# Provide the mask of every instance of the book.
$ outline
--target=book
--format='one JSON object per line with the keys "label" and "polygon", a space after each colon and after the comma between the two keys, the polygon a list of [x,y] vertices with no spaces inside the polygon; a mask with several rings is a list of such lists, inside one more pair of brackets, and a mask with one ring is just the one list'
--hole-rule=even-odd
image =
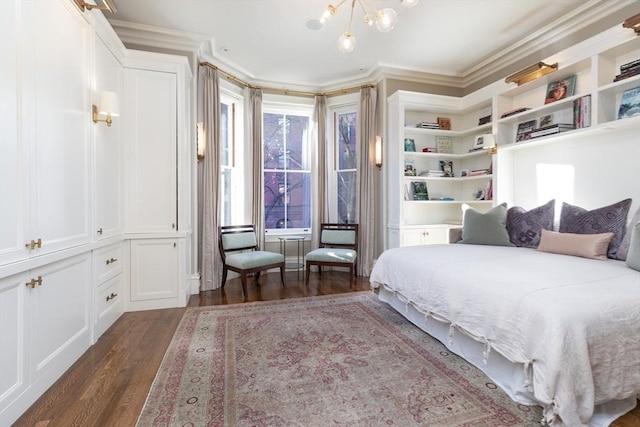
{"label": "book", "polygon": [[573,101],[574,121],[573,119],[574,128],[578,129],[579,128],[589,127],[591,123],[591,95],[586,95],[577,99]]}
{"label": "book", "polygon": [[451,130],[451,122],[450,118],[440,117],[437,118],[437,122],[438,124],[440,129],[445,130]]}
{"label": "book", "polygon": [[414,152],[416,151],[415,142],[414,140],[409,138],[405,138],[404,141],[404,151],[407,152]]}
{"label": "book", "polygon": [[516,142],[524,141],[530,139],[532,131],[536,128],[537,124],[537,119],[532,119],[534,120],[530,120],[523,122],[519,123],[516,134]]}
{"label": "book", "polygon": [[640,87],[637,87],[623,92],[618,110],[617,119],[629,118],[640,114]]}
{"label": "book", "polygon": [[566,124],[560,123],[556,124],[542,128],[536,129],[531,132],[531,138],[535,138],[567,131],[575,129],[574,124]]}
{"label": "book", "polygon": [[414,181],[410,184],[412,184],[413,190],[413,200],[429,200],[427,187],[426,182],[420,181]]}
{"label": "book", "polygon": [[636,68],[640,68],[640,59],[636,59],[636,60],[621,65],[620,68],[621,73],[623,73],[628,70],[631,69]]}

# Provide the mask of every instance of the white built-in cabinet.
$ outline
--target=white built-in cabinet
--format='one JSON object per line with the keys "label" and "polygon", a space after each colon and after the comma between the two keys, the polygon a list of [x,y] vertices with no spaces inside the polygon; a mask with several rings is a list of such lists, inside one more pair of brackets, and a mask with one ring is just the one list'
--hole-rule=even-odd
{"label": "white built-in cabinet", "polygon": [[184,173],[188,167],[184,160],[190,152],[189,131],[186,125],[187,95],[189,73],[186,65],[176,62],[162,63],[141,59],[133,63],[125,63],[125,88],[124,105],[127,117],[125,135],[125,183],[125,227],[130,266],[130,284],[127,304],[128,310],[140,310],[184,306],[189,295],[187,269],[189,252],[186,248],[190,241],[190,211],[185,209],[181,201],[187,202],[190,189],[189,173]]}
{"label": "white built-in cabinet", "polygon": [[[492,159],[484,150],[474,150],[476,137],[492,132],[492,122],[480,124],[480,119],[492,115],[492,99],[490,91],[482,91],[464,98],[399,91],[388,97],[388,115],[389,119],[387,153],[388,163],[388,247],[448,243],[449,229],[458,226],[462,216],[462,204],[469,204],[480,210],[490,209],[493,200],[474,196],[478,189],[485,191],[492,182],[492,174],[477,176],[461,176],[461,172],[485,169],[491,169]],[[440,116],[451,120],[451,130],[416,128],[420,122],[436,122]],[[438,177],[426,176],[428,171],[441,169],[440,161],[453,163],[453,177]],[[446,138],[452,145],[451,153],[422,151],[429,148],[437,150],[439,138]],[[429,200],[417,200],[413,193],[414,182],[426,186]],[[416,172],[415,176],[404,174],[407,164]],[[405,150],[410,145],[415,151]],[[406,140],[410,140],[411,144],[404,145]]]}
{"label": "white built-in cabinet", "polygon": [[[0,2],[0,115],[0,332],[0,426],[10,425],[88,349],[127,310],[185,306],[187,297],[186,282],[190,271],[191,163],[195,163],[195,153],[191,149],[189,94],[191,73],[185,57],[127,50],[101,13],[81,12],[72,0],[37,1],[7,0]],[[111,126],[91,121],[91,104],[98,104],[101,90],[119,94],[120,112]]]}

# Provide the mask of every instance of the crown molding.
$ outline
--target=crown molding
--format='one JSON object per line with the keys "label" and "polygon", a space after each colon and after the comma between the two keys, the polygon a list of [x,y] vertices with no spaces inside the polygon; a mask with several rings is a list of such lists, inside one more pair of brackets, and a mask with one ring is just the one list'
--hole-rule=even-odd
{"label": "crown molding", "polygon": [[624,8],[634,4],[638,0],[625,0],[613,2],[608,0],[590,0],[552,23],[543,27],[521,40],[496,53],[472,67],[461,75],[448,75],[444,72],[428,72],[412,69],[406,69],[388,64],[379,64],[373,69],[348,78],[325,82],[312,86],[294,82],[278,82],[261,79],[252,72],[219,57],[215,53],[215,40],[208,35],[174,30],[115,20],[109,21],[123,43],[128,44],[196,53],[199,58],[219,67],[252,85],[270,87],[281,87],[286,85],[289,90],[314,91],[329,91],[337,88],[380,81],[384,79],[395,79],[427,84],[464,88],[502,72],[511,65],[555,43]]}

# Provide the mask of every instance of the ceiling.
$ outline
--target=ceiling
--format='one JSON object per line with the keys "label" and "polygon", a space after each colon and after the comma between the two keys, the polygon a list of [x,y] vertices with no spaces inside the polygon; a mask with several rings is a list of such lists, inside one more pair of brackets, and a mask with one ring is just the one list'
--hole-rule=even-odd
{"label": "ceiling", "polygon": [[347,0],[334,17],[317,30],[306,28],[307,20],[319,18],[330,2],[326,0],[116,0],[118,10],[116,14],[104,13],[124,43],[135,46],[144,45],[160,48],[197,51],[200,60],[206,60],[255,84],[286,85],[298,87],[325,88],[353,81],[371,79],[381,70],[410,74],[429,74],[450,77],[466,84],[480,70],[508,60],[514,61],[537,43],[550,43],[571,31],[580,29],[576,22],[583,26],[634,1],[620,0],[422,0],[413,8],[404,8],[398,0],[366,0],[376,8],[392,7],[398,14],[398,23],[391,33],[381,33],[361,22],[363,14],[356,1],[352,30],[357,40],[355,50],[346,55],[337,50],[337,39],[347,28],[351,2]]}

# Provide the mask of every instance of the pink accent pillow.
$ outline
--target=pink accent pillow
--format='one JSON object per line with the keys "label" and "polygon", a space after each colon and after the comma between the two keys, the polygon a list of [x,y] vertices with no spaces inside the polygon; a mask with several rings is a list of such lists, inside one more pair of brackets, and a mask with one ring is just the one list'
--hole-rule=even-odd
{"label": "pink accent pillow", "polygon": [[542,228],[540,243],[537,249],[539,251],[576,256],[593,259],[603,260],[607,260],[607,250],[610,242],[615,234],[610,232],[597,234],[583,234],[565,233],[553,232]]}

